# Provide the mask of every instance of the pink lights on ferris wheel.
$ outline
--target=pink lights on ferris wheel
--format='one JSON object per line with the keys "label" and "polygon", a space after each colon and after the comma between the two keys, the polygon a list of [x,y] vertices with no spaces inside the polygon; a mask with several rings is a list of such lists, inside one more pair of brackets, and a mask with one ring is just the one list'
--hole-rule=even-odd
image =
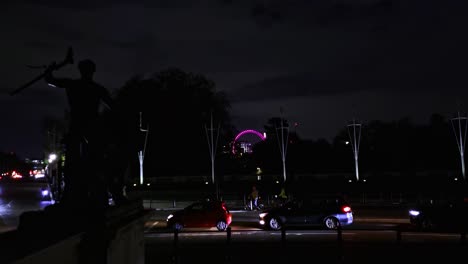
{"label": "pink lights on ferris wheel", "polygon": [[253,134],[257,136],[263,141],[266,139],[266,135],[263,134],[255,130],[247,129],[249,130],[245,130],[239,133],[235,138],[232,145],[232,153],[235,154],[235,144],[238,139],[242,136],[246,134]]}
{"label": "pink lights on ferris wheel", "polygon": [[242,136],[246,134],[253,134],[258,136],[261,140],[265,140],[265,136],[261,133],[255,130],[245,130],[241,132],[235,137],[234,141],[236,141]]}

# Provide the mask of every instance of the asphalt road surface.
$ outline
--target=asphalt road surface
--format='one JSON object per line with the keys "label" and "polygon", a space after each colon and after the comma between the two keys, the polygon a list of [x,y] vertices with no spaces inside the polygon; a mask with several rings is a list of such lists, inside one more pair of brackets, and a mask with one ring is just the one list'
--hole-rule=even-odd
{"label": "asphalt road surface", "polygon": [[48,205],[52,204],[54,202],[48,197],[42,197],[42,189],[48,189],[47,183],[43,182],[23,182],[19,181],[17,182],[4,182],[0,183],[0,232],[8,231],[17,227],[19,222],[19,217],[23,212],[28,211],[42,210]]}
{"label": "asphalt road surface", "polygon": [[355,216],[355,222],[350,226],[344,227],[341,233],[333,230],[313,229],[291,229],[284,232],[264,230],[260,228],[257,223],[258,212],[233,211],[233,222],[231,226],[231,232],[221,232],[213,228],[196,228],[184,229],[176,234],[166,226],[165,218],[172,210],[160,210],[155,212],[145,225],[145,263],[292,263],[297,261],[303,263],[418,263],[441,263],[450,259],[465,258],[467,247],[461,234],[455,233],[420,232],[410,228],[408,220],[397,212],[392,212],[393,216],[378,209],[373,215],[371,210],[367,210],[365,215]]}
{"label": "asphalt road surface", "polygon": [[[284,232],[263,230],[258,225],[258,211],[231,210],[233,217],[231,232],[219,232],[215,228],[203,229],[185,229],[176,234],[166,226],[166,219],[169,214],[179,208],[171,208],[172,202],[167,202],[166,206],[153,205],[155,209],[152,215],[145,224],[145,255],[146,263],[263,263],[291,263],[295,262],[310,263],[440,263],[457,261],[463,263],[468,249],[463,235],[455,233],[418,232],[410,229],[406,207],[375,207],[353,206],[354,222],[351,226],[344,227],[342,232],[318,229],[289,229]],[[45,185],[40,183],[17,185],[10,185],[4,183],[0,185],[0,232],[17,227],[20,214],[25,211],[40,210],[53,202],[49,200],[41,200],[39,193]]]}

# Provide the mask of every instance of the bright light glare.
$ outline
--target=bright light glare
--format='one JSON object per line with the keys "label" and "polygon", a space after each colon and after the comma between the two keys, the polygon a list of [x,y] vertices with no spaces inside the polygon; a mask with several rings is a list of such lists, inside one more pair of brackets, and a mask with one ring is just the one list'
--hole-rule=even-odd
{"label": "bright light glare", "polygon": [[413,216],[417,216],[421,213],[419,211],[415,210],[411,210],[410,209],[409,214]]}
{"label": "bright light glare", "polygon": [[42,196],[46,196],[50,193],[49,192],[48,190],[42,190]]}
{"label": "bright light glare", "polygon": [[264,218],[267,214],[268,213],[263,213],[259,214],[259,216],[260,218]]}
{"label": "bright light glare", "polygon": [[173,216],[173,214],[171,214],[167,217],[167,221],[169,221],[169,218],[170,220]]}
{"label": "bright light glare", "polygon": [[346,206],[342,208],[343,212],[350,212],[351,210],[352,209],[348,206]]}
{"label": "bright light glare", "polygon": [[23,176],[15,171],[12,171],[12,174],[11,174],[14,179],[21,179],[22,177]]}
{"label": "bright light glare", "polygon": [[45,174],[41,172],[40,172],[36,174],[35,173],[34,178],[38,179],[39,178],[44,178],[45,176]]}
{"label": "bright light glare", "polygon": [[265,221],[264,220],[260,220],[259,223],[261,225],[265,225]]}
{"label": "bright light glare", "polygon": [[53,153],[49,155],[49,161],[51,162],[56,160],[57,159],[57,155],[54,153]]}

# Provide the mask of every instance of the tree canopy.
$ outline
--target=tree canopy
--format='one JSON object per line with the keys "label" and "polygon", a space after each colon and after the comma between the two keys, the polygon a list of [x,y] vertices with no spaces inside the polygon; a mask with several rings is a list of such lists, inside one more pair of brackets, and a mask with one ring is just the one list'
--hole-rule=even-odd
{"label": "tree canopy", "polygon": [[232,137],[232,129],[229,111],[230,104],[224,93],[216,91],[215,83],[202,75],[186,72],[175,68],[171,68],[153,74],[149,77],[136,76],[129,80],[122,88],[118,90],[115,97],[118,107],[119,116],[123,121],[122,126],[117,126],[121,137],[128,140],[128,152],[131,152],[134,163],[138,163],[137,153],[145,147],[145,132],[139,129],[149,129],[144,161],[145,173],[150,177],[184,174],[210,174],[211,164],[206,133],[210,126],[212,116],[214,132],[219,133],[218,150]]}

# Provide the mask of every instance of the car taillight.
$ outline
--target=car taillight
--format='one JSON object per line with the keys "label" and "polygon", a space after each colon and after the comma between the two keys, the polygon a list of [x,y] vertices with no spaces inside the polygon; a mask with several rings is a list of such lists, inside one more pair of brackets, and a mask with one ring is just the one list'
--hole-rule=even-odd
{"label": "car taillight", "polygon": [[343,212],[346,213],[351,212],[351,207],[347,206],[343,206],[342,209]]}

